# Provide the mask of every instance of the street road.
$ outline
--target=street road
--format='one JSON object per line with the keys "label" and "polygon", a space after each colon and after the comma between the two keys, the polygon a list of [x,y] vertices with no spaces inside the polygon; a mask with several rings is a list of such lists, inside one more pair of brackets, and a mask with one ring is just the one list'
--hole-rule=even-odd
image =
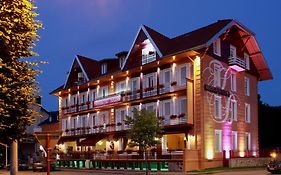
{"label": "street road", "polygon": [[[141,175],[145,174],[144,172],[122,171],[102,171],[84,170],[65,170],[61,171],[57,171],[51,172],[51,175],[97,175],[108,175],[112,174],[117,175]],[[271,175],[267,171],[262,169],[257,169],[259,170],[251,170],[235,171],[229,172],[211,173],[214,175]],[[189,174],[171,172],[151,172],[148,174],[153,175],[190,175],[188,174],[194,175],[196,173],[187,173]],[[44,172],[23,171],[19,171],[18,175],[45,175],[48,173]],[[9,175],[9,172],[4,170],[0,170],[0,175]]]}

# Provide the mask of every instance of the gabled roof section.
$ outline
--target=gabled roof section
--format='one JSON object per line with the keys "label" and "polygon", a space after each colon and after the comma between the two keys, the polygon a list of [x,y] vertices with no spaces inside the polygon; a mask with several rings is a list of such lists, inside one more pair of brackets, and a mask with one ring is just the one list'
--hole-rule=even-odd
{"label": "gabled roof section", "polygon": [[[84,56],[77,55],[77,59],[81,62],[80,63],[84,70],[86,74],[89,79],[89,80],[94,78],[96,75],[97,77],[96,73],[99,70],[97,70],[99,67],[99,62],[96,60],[89,58],[88,58]],[[95,71],[96,69],[97,71]]]}
{"label": "gabled roof section", "polygon": [[[90,59],[82,56],[76,55],[75,58],[74,58],[68,74],[67,77],[66,81],[65,82],[64,87],[65,89],[68,85],[69,80],[70,76],[74,70],[74,68],[78,65],[80,68],[83,74],[86,79],[86,81],[89,81],[90,80],[88,74],[86,72],[84,67],[86,67],[88,72],[89,73],[91,72],[89,71],[88,70],[89,69],[88,66],[85,66],[87,62],[88,64],[90,61],[88,60]],[[83,64],[81,62],[82,60]]]}
{"label": "gabled roof section", "polygon": [[[153,39],[153,38],[156,39],[157,43],[160,41],[164,41],[162,42],[166,43],[168,42],[162,40],[166,37],[165,36],[157,32],[146,26],[142,25],[141,25],[136,35],[134,40],[128,53],[126,57],[125,62],[122,67],[121,69],[123,70],[129,57],[130,57],[132,51],[141,32],[143,32],[145,35],[149,40],[155,49],[159,57],[163,57],[163,53],[160,50],[158,46]],[[152,38],[151,36],[152,34]],[[163,49],[162,47],[161,49]]]}

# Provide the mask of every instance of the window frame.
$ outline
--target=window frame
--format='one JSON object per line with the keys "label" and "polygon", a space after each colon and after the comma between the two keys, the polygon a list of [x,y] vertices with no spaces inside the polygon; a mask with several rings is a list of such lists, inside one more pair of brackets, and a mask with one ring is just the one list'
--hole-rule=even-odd
{"label": "window frame", "polygon": [[[215,148],[215,152],[218,153],[222,152],[222,130],[217,130],[216,128],[215,133],[215,140],[214,138],[215,144],[214,143]],[[217,137],[218,134],[218,139]]]}
{"label": "window frame", "polygon": [[219,38],[215,40],[213,44],[213,53],[218,56],[221,56],[221,39]]}

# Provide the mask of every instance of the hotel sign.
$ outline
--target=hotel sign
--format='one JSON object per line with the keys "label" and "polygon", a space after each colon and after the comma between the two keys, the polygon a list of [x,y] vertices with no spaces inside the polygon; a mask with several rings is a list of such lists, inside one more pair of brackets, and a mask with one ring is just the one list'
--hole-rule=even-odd
{"label": "hotel sign", "polygon": [[111,96],[100,99],[94,101],[94,107],[98,107],[114,104],[120,102],[121,102],[121,95],[119,94],[117,95]]}
{"label": "hotel sign", "polygon": [[222,95],[229,97],[230,96],[230,92],[219,88],[217,87],[212,86],[208,85],[205,84],[204,87],[204,89],[210,92]]}

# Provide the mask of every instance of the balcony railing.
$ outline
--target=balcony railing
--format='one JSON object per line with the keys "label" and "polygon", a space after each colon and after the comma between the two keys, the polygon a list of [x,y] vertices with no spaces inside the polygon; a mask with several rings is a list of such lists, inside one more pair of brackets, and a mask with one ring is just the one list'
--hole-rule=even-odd
{"label": "balcony railing", "polygon": [[242,59],[238,57],[230,57],[228,60],[229,66],[233,67],[234,69],[238,71],[242,71],[245,70],[246,66],[246,62]]}
{"label": "balcony railing", "polygon": [[160,116],[159,119],[162,126],[175,125],[183,124],[187,122],[187,117],[183,112],[182,114],[166,116]]}
{"label": "balcony railing", "polygon": [[124,101],[128,101],[135,100],[140,98],[140,90],[137,90],[133,91],[127,91],[124,95],[123,101],[124,99]]}
{"label": "balcony railing", "polygon": [[143,97],[148,97],[157,95],[157,87],[155,86],[151,87],[148,87],[144,89],[143,93]]}
{"label": "balcony railing", "polygon": [[142,65],[149,63],[156,60],[156,52],[154,51],[155,52],[151,52],[148,54],[142,55]]}

